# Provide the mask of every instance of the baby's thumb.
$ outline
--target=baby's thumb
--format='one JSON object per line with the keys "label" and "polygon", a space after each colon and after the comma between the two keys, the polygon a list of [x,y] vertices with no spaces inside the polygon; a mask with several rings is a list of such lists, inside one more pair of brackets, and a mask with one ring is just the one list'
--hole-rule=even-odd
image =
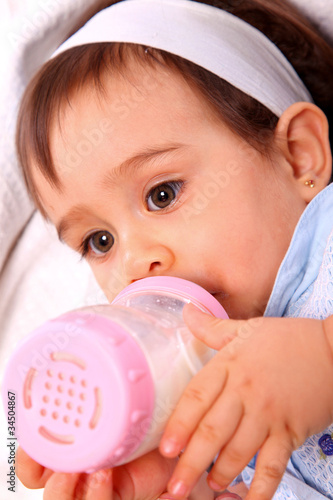
{"label": "baby's thumb", "polygon": [[234,328],[230,326],[234,321],[217,318],[207,313],[204,313],[191,303],[185,305],[183,312],[183,317],[187,326],[193,335],[210,347],[217,350],[221,349],[235,338]]}

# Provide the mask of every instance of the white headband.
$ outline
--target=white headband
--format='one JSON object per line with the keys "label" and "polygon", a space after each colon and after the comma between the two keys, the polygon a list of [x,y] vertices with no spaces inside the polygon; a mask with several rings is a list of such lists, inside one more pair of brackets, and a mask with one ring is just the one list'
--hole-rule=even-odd
{"label": "white headband", "polygon": [[235,87],[259,101],[279,117],[292,104],[299,101],[313,101],[310,94],[292,66],[278,48],[261,32],[244,21],[224,10],[190,0],[125,0],[111,6],[98,13],[77,32],[59,47],[54,56],[70,48],[81,45],[102,42],[124,42],[145,45],[177,55],[198,65],[229,82]]}

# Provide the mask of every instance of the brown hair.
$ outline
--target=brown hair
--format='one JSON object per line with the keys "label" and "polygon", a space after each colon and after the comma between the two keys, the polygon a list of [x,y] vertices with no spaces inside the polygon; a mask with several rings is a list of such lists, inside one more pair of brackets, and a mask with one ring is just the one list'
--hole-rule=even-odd
{"label": "brown hair", "polygon": [[[263,105],[215,75],[188,61],[160,50],[149,49],[148,56],[144,46],[114,43],[103,43],[76,47],[59,55],[45,64],[30,82],[23,97],[18,117],[17,134],[17,147],[18,155],[28,189],[37,205],[42,209],[31,175],[31,164],[37,165],[45,177],[55,186],[60,186],[51,156],[49,144],[49,131],[53,120],[58,114],[63,102],[70,101],[72,93],[88,83],[94,83],[99,90],[103,89],[102,76],[105,70],[119,72],[125,64],[129,52],[143,61],[148,61],[152,64],[163,64],[180,72],[189,83],[195,86],[221,119],[237,134],[262,153],[268,153],[278,118]],[[332,120],[333,102],[333,86],[330,80],[333,73],[333,50],[317,32],[314,26],[285,0],[196,0],[223,9],[241,18],[260,30],[277,45],[289,60],[311,93],[315,103],[325,112],[329,120]],[[116,1],[100,2],[96,11],[118,2]],[[87,16],[91,17],[95,13],[90,11]]]}

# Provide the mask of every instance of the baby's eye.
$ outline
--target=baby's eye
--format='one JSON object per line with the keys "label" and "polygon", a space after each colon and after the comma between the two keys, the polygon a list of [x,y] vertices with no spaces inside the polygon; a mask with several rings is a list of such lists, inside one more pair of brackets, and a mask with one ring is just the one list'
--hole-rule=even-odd
{"label": "baby's eye", "polygon": [[107,253],[112,247],[114,243],[114,238],[110,232],[104,230],[100,230],[88,236],[84,241],[82,245],[82,256],[84,257],[91,252],[96,255],[102,255]]}
{"label": "baby's eye", "polygon": [[173,203],[181,189],[184,183],[183,181],[172,181],[170,182],[166,182],[154,187],[148,194],[146,198],[147,206],[150,211],[157,211],[166,208]]}

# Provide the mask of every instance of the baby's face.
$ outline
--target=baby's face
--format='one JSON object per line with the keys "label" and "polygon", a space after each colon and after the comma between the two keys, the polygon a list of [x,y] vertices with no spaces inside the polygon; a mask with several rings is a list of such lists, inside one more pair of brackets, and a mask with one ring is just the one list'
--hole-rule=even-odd
{"label": "baby's face", "polygon": [[65,108],[59,126],[56,120],[51,137],[51,150],[63,188],[59,191],[50,185],[41,174],[35,171],[35,179],[45,210],[67,244],[85,255],[100,285],[110,300],[124,287],[135,280],[154,275],[169,275],[191,280],[215,295],[231,317],[247,318],[262,313],[270,294],[278,268],[286,251],[298,219],[305,206],[299,196],[289,165],[281,155],[274,166],[217,120],[199,95],[189,88],[180,76],[166,70],[147,68],[133,62],[126,76],[108,77],[105,97],[90,87],[75,97]]}

